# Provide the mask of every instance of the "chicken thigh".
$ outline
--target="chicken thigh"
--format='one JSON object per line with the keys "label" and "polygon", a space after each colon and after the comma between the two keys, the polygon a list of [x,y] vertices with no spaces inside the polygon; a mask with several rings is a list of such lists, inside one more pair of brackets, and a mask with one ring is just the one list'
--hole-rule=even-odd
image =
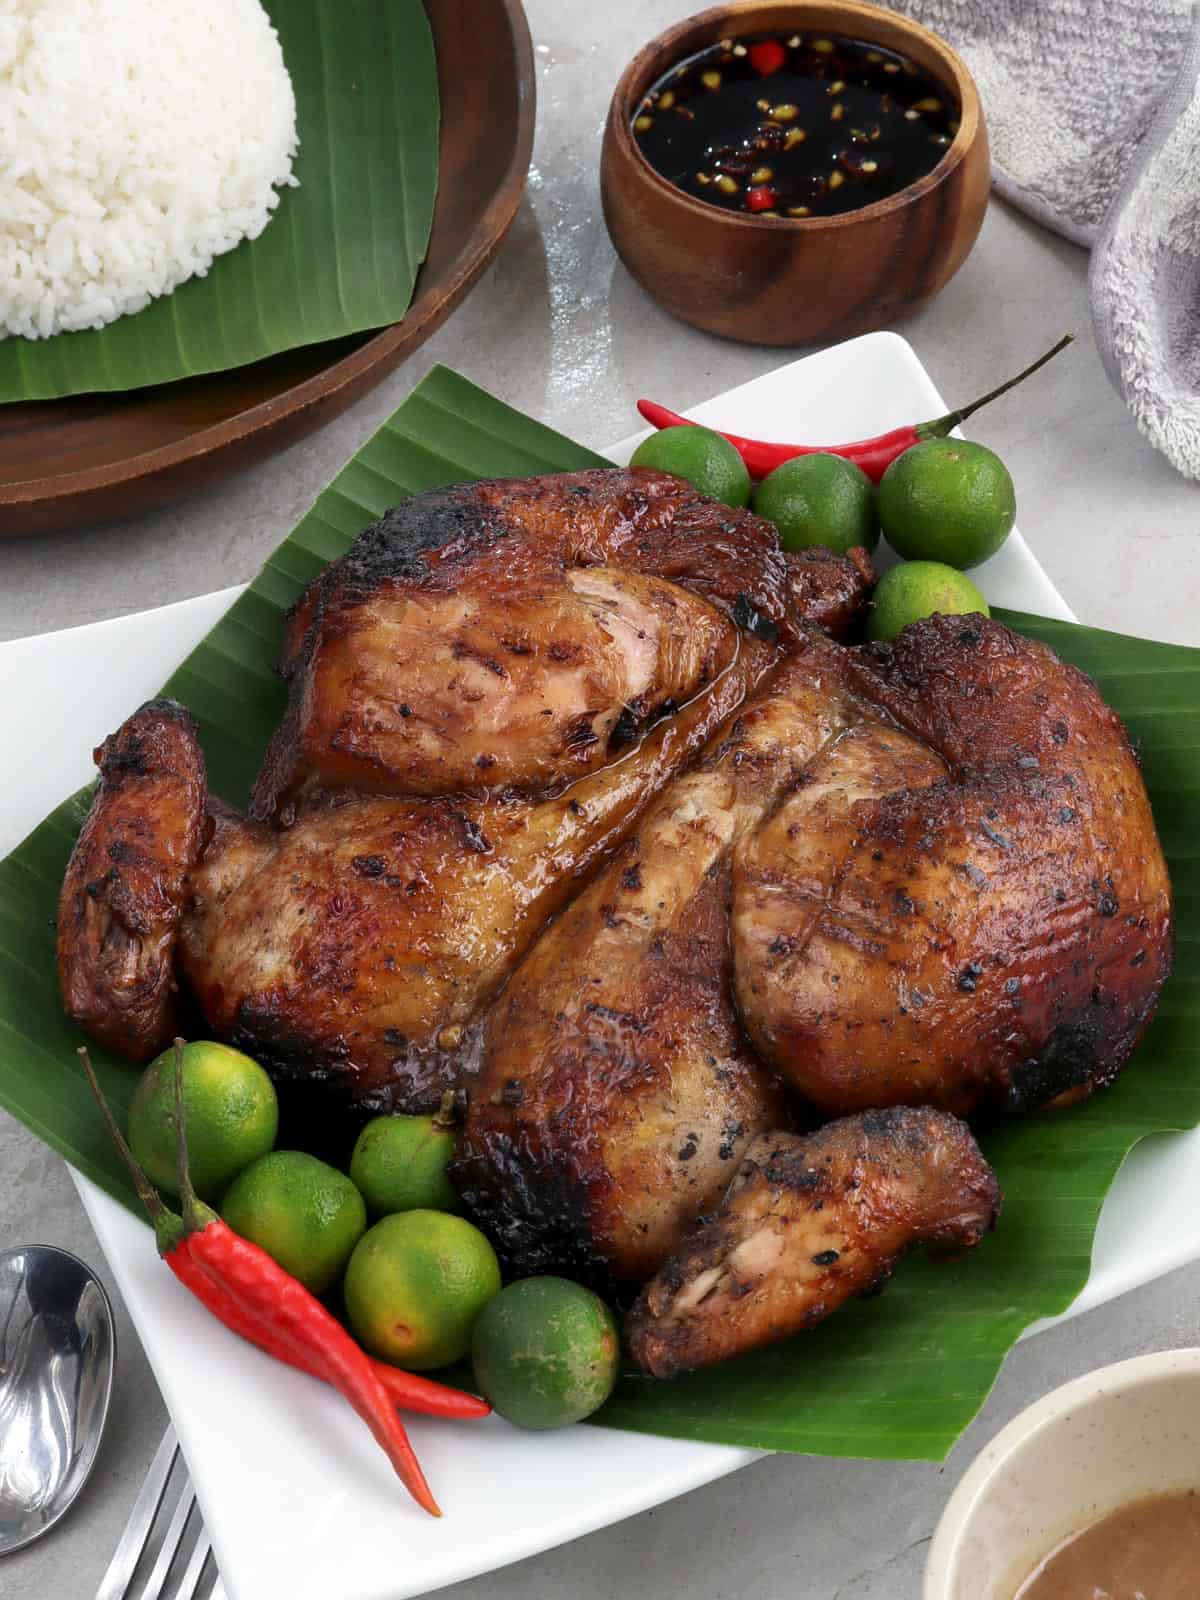
{"label": "chicken thigh", "polygon": [[745,1098],[746,1043],[821,1115],[905,1104],[1016,1110],[1078,1098],[1110,1080],[1125,1062],[1153,1007],[1170,961],[1170,903],[1165,870],[1125,732],[1085,679],[1043,648],[984,618],[936,618],[910,626],[893,651],[850,652],[815,634],[799,643],[695,770],[675,779],[616,858],[535,945],[491,1012],[456,1171],[464,1194],[520,1271],[578,1270],[633,1282],[661,1265],[693,1215],[710,1207],[724,1180],[720,1158],[768,1127],[774,1104],[760,1077],[755,1101]]}
{"label": "chicken thigh", "polygon": [[908,730],[867,724],[816,757],[796,791],[745,848],[735,865],[732,934],[739,1012],[759,1054],[826,1115],[898,1103],[934,1104],[963,1115],[982,1105],[1011,1111],[1080,1099],[1111,1080],[1125,1063],[1153,1010],[1171,962],[1171,901],[1168,877],[1142,780],[1124,728],[1088,679],[1040,644],[986,618],[935,617],[906,628],[893,649],[853,652],[846,670],[861,693]]}

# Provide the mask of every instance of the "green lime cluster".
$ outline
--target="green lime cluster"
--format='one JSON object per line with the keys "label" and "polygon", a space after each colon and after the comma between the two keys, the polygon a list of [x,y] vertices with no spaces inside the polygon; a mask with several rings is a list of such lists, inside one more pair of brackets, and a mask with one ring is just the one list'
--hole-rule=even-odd
{"label": "green lime cluster", "polygon": [[883,574],[874,593],[868,625],[870,639],[893,641],[907,624],[934,614],[991,614],[985,597],[964,571],[985,562],[1002,547],[1014,525],[1016,507],[1013,480],[998,455],[978,443],[951,438],[932,438],[913,445],[889,465],[880,482],[878,494],[880,518],[888,543],[904,561]]}
{"label": "green lime cluster", "polygon": [[903,563],[884,573],[875,591],[868,623],[869,638],[890,641],[909,623],[934,614],[990,613],[982,592],[964,573],[995,555],[1007,538],[1015,522],[1015,491],[1010,474],[995,452],[971,441],[937,437],[916,442],[889,465],[877,487],[852,459],[816,450],[786,461],[753,487],[737,449],[719,434],[699,426],[679,425],[652,434],[636,449],[631,462],[681,476],[700,492],[733,506],[749,506],[776,527],[783,549],[793,551],[821,546],[843,554],[856,547],[873,552],[882,533]]}
{"label": "green lime cluster", "polygon": [[[456,1146],[451,1105],[431,1116],[379,1116],[362,1127],[346,1173],[302,1150],[274,1150],[280,1115],[274,1085],[259,1063],[225,1045],[201,1040],[182,1047],[182,1089],[190,1172],[200,1198],[217,1205],[230,1228],[258,1245],[317,1296],[340,1297],[346,1320],[361,1346],[380,1359],[414,1371],[433,1370],[472,1356],[478,1385],[498,1413],[521,1426],[541,1429],[575,1422],[601,1405],[616,1382],[620,1339],[611,1313],[602,1300],[580,1285],[558,1278],[529,1279],[502,1288],[500,1264],[486,1236],[464,1217],[448,1169]],[[129,1113],[129,1143],[154,1185],[176,1193],[175,1052],[172,1048],[147,1066],[134,1092]]]}

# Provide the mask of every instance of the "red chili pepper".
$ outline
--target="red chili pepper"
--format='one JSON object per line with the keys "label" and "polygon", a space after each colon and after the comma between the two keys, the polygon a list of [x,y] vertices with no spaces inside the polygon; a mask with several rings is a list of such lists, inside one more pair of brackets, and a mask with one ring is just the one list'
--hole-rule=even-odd
{"label": "red chili pepper", "polygon": [[765,40],[748,46],[747,57],[751,66],[761,76],[770,76],[781,68],[787,60],[787,52],[783,45],[775,40]]}
{"label": "red chili pepper", "polygon": [[243,1314],[269,1324],[273,1341],[295,1362],[311,1360],[319,1375],[336,1387],[362,1418],[414,1499],[433,1516],[441,1515],[395,1409],[365,1353],[305,1286],[285,1271],[261,1248],[233,1232],[217,1214],[185,1197],[185,1222],[191,1260],[231,1296]]}
{"label": "red chili pepper", "polygon": [[177,1149],[184,1214],[182,1218],[166,1208],[136,1162],[107,1105],[85,1048],[78,1051],[114,1142],[130,1170],[136,1189],[152,1220],[160,1253],[177,1277],[220,1319],[231,1301],[237,1314],[229,1326],[275,1357],[321,1378],[337,1388],[365,1421],[415,1500],[432,1515],[441,1516],[389,1395],[369,1358],[312,1294],[259,1247],[235,1234],[216,1214],[196,1199],[187,1168],[180,1051],[176,1052]]}
{"label": "red chili pepper", "polygon": [[[761,441],[730,433],[721,434],[737,449],[753,478],[761,479],[788,460],[811,453],[831,453],[853,460],[876,484],[893,460],[913,445],[927,439],[947,436],[953,429],[982,407],[1022,382],[1073,341],[1068,333],[1036,361],[1017,375],[970,404],[933,420],[902,426],[875,437],[846,444],[815,445],[791,445]],[[692,420],[644,398],[636,403],[642,416],[656,428],[681,425],[695,425]]]}
{"label": "red chili pepper", "polygon": [[761,185],[751,188],[748,192],[746,198],[746,206],[749,211],[758,212],[776,207],[778,197],[775,191],[767,185]]}
{"label": "red chili pepper", "polygon": [[[314,1362],[272,1343],[271,1337],[258,1320],[245,1315],[238,1302],[193,1259],[186,1235],[180,1247],[172,1249],[164,1258],[176,1276],[227,1328],[272,1356],[314,1377],[325,1379]],[[491,1414],[489,1403],[464,1391],[367,1357],[393,1404],[403,1411],[451,1420],[474,1420]]]}

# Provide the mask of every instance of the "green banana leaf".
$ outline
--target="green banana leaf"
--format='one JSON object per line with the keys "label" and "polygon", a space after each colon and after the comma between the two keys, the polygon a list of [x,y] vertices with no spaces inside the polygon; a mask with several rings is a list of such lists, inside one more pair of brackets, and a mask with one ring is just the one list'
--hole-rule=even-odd
{"label": "green banana leaf", "polygon": [[276,213],[261,235],[216,259],[205,278],[193,278],[143,310],[103,328],[34,341],[16,338],[0,339],[0,402],[39,400],[95,391],[124,391],[245,365],[288,350],[399,322],[406,313],[430,232],[438,176],[439,106],[437,70],[429,24],[421,0],[264,0],[278,33],[295,91],[300,148],[294,170],[300,186],[283,190]]}
{"label": "green banana leaf", "polygon": [[[1007,1197],[1001,1226],[972,1256],[950,1265],[908,1260],[882,1297],[853,1304],[821,1327],[774,1348],[667,1384],[626,1373],[597,1423],[694,1439],[820,1454],[941,1459],[981,1405],[1011,1344],[1030,1322],[1065,1309],[1086,1281],[1096,1221],[1106,1191],[1128,1151],[1147,1134],[1193,1127],[1200,1119],[1200,854],[1192,825],[1200,804],[1200,652],[1023,615],[1005,614],[1010,625],[1040,638],[1093,676],[1140,743],[1144,769],[1173,877],[1178,909],[1178,967],[1134,1063],[1114,1087],[1076,1111],[1015,1121],[983,1136]],[[331,484],[256,580],[165,686],[198,714],[214,790],[233,802],[243,801],[284,699],[271,669],[284,611],[309,580],[382,510],[411,492],[477,476],[518,475],[601,463],[598,457],[507,407],[452,372],[436,368]],[[52,922],[61,875],[89,798],[86,790],[62,806],[0,865],[0,1103],[119,1200],[137,1210],[72,1055],[80,1039],[60,1010],[54,971]],[[126,1106],[136,1073],[101,1054],[100,1074],[116,1105]]]}

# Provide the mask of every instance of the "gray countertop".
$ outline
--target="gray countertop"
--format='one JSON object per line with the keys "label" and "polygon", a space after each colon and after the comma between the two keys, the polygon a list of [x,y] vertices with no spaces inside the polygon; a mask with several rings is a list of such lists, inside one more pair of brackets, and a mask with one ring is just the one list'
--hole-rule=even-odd
{"label": "gray countertop", "polygon": [[[598,5],[579,0],[527,0],[538,60],[539,124],[527,199],[500,256],[462,309],[402,370],[324,431],[226,486],[152,517],[40,540],[0,542],[0,639],[57,629],[170,602],[248,579],[331,475],[435,362],[445,362],[552,425],[596,447],[634,430],[633,399],[645,392],[683,407],[773,369],[793,353],[722,343],[683,327],[655,308],[614,259],[600,214],[596,174],[603,111],[618,70],[643,40],[691,8],[674,0]],[[901,327],[951,403],[983,391],[1069,329],[1079,342],[1024,391],[981,418],[973,431],[1002,454],[1016,477],[1021,528],[1055,584],[1085,622],[1186,643],[1200,643],[1200,495],[1147,446],[1107,383],[1090,337],[1085,256],[994,201],[973,256],[936,302]],[[776,1458],[560,1550],[446,1591],[448,1597],[634,1594],[656,1600],[686,1592],[700,1600],[747,1593],[821,1600],[916,1600],[925,1548],[949,1488],[984,1441],[1036,1395],[1093,1366],[1142,1351],[1194,1342],[1200,1268],[1196,1266],[1025,1344],[1011,1355],[990,1402],[945,1467]],[[165,1423],[161,1400],[119,1299],[119,1366],[112,1418],[95,1476],[69,1520],[43,1542],[0,1565],[3,1600],[90,1600]],[[61,1161],[0,1113],[0,1247],[35,1240],[60,1244],[104,1267]]]}

